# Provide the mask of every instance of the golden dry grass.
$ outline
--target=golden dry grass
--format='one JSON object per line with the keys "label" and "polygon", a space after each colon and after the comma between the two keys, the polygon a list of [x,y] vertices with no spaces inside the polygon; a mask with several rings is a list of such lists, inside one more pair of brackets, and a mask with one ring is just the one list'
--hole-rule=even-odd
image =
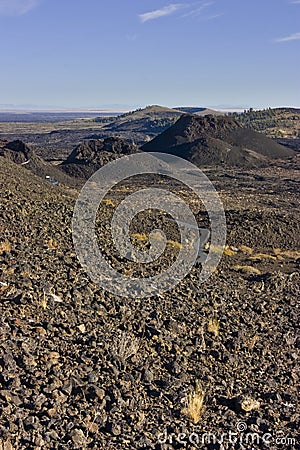
{"label": "golden dry grass", "polygon": [[148,235],[143,233],[139,234],[141,233],[136,233],[132,235],[132,239],[133,238],[139,241],[148,241]]}
{"label": "golden dry grass", "polygon": [[220,335],[219,334],[219,330],[220,326],[219,320],[215,317],[211,317],[208,322],[207,327],[208,332],[212,333],[216,336]]}
{"label": "golden dry grass", "polygon": [[47,246],[49,250],[53,250],[58,248],[58,243],[52,238],[51,237],[47,243]]}
{"label": "golden dry grass", "polygon": [[195,424],[199,423],[203,414],[205,410],[204,405],[205,392],[200,384],[197,380],[195,389],[190,393],[186,401],[185,407],[181,412],[188,417]]}
{"label": "golden dry grass", "polygon": [[235,256],[237,252],[232,249],[228,246],[226,246],[223,253],[226,256],[232,257]]}
{"label": "golden dry grass", "polygon": [[224,248],[221,246],[216,246],[207,244],[205,248],[206,249],[208,249],[209,247],[210,252],[217,254],[222,255],[224,251]]}
{"label": "golden dry grass", "polygon": [[236,255],[237,253],[238,252],[231,247],[227,245],[225,247],[219,246],[210,245],[208,242],[205,247],[206,250],[210,249],[209,250],[210,252],[215,253],[220,255],[224,254],[223,255],[231,257]]}
{"label": "golden dry grass", "polygon": [[252,266],[246,265],[244,266],[240,265],[236,265],[232,268],[236,271],[241,272],[247,274],[252,274],[261,275],[261,271],[258,269]]}
{"label": "golden dry grass", "polygon": [[257,401],[249,397],[247,398],[245,398],[241,403],[241,409],[246,412],[252,412],[250,411],[256,410],[260,408],[260,402]]}
{"label": "golden dry grass", "polygon": [[244,253],[248,254],[252,254],[254,252],[254,248],[253,250],[252,248],[245,245],[241,245],[239,248],[239,250],[243,252]]}
{"label": "golden dry grass", "polygon": [[11,443],[8,439],[4,441],[4,440],[1,439],[0,442],[0,450],[16,450],[16,447],[13,447]]}
{"label": "golden dry grass", "polygon": [[40,302],[40,306],[45,310],[47,309],[47,298],[45,293],[44,291],[43,296]]}
{"label": "golden dry grass", "polygon": [[259,253],[250,256],[249,259],[254,261],[271,260],[276,261],[277,259],[277,257],[275,256],[263,253]]}
{"label": "golden dry grass", "polygon": [[167,243],[170,247],[178,249],[181,249],[182,248],[182,244],[176,241],[170,240],[168,240]]}
{"label": "golden dry grass", "polygon": [[300,250],[288,250],[284,251],[280,249],[276,248],[273,249],[274,254],[278,257],[288,258],[291,259],[296,260],[300,258]]}
{"label": "golden dry grass", "polygon": [[117,205],[110,199],[103,199],[102,202],[104,205],[114,207]]}
{"label": "golden dry grass", "polygon": [[10,242],[6,240],[6,241],[1,242],[0,245],[0,254],[3,254],[5,252],[11,252],[11,246]]}

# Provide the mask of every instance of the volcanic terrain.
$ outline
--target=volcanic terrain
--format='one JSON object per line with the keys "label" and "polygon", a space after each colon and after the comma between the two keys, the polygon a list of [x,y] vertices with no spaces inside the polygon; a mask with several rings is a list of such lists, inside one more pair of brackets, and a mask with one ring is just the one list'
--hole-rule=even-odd
{"label": "volcanic terrain", "polygon": [[[233,449],[227,437],[222,445],[219,439],[237,432],[239,440],[252,432],[251,449],[282,449],[279,439],[286,438],[284,448],[297,450],[299,440],[299,413],[297,391],[299,383],[298,348],[300,276],[299,219],[300,155],[253,131],[243,129],[234,119],[223,117],[198,117],[187,114],[143,149],[175,153],[197,163],[213,183],[223,203],[227,222],[227,243],[219,266],[204,284],[199,281],[202,263],[198,262],[186,278],[167,292],[148,298],[130,298],[111,293],[90,280],[77,258],[72,241],[72,216],[80,187],[91,174],[109,161],[141,151],[138,147],[117,137],[85,141],[74,149],[61,166],[53,166],[36,154],[33,148],[20,141],[0,141],[0,322],[0,448],[7,450],[101,449],[122,450],[144,449],[161,450],[186,448]],[[113,242],[111,223],[116,208],[129,194],[150,187],[169,190],[188,204],[199,226],[209,229],[210,220],[201,200],[186,185],[169,178],[167,174],[126,179],[115,186],[100,203],[95,227],[100,250],[112,267],[124,275],[134,277],[149,276],[148,266],[129,261],[118,253]],[[151,230],[162,229],[166,236],[166,250],[151,270],[166,271],[177,257],[181,247],[179,228],[163,210],[150,211],[144,203],[143,210],[135,216],[129,230],[131,242],[140,250],[148,250]],[[221,252],[208,241],[206,251]],[[234,448],[250,448],[248,443],[239,443]]]}

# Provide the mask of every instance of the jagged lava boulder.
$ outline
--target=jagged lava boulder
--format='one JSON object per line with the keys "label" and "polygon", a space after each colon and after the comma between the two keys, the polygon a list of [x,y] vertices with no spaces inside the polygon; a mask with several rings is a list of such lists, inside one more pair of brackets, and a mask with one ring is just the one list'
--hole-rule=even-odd
{"label": "jagged lava boulder", "polygon": [[67,173],[73,176],[87,179],[98,169],[111,161],[120,157],[138,152],[139,150],[136,144],[125,141],[123,139],[116,137],[110,137],[103,139],[93,139],[80,143],[72,152],[69,156],[62,164],[60,167]]}

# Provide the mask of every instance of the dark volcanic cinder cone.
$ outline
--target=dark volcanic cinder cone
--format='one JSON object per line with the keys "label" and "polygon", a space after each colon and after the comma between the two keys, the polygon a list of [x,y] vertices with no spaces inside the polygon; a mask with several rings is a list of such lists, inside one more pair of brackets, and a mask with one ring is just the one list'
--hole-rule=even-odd
{"label": "dark volcanic cinder cone", "polygon": [[198,117],[194,115],[185,114],[172,126],[150,142],[145,144],[141,149],[145,151],[170,153],[186,159],[194,163],[199,166],[214,165],[224,165],[250,167],[264,166],[271,159],[284,159],[294,156],[295,152],[277,143],[271,139],[254,131],[242,127],[234,120],[228,117],[210,116]]}

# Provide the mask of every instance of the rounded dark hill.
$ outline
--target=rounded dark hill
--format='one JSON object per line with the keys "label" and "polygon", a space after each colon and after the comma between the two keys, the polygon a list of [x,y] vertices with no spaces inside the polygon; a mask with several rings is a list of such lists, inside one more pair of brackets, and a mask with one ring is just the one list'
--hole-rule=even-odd
{"label": "rounded dark hill", "polygon": [[190,161],[197,165],[223,165],[253,167],[261,166],[267,163],[270,159],[282,159],[294,156],[295,152],[280,145],[271,139],[252,130],[246,129],[241,127],[236,120],[226,116],[213,116],[209,115],[202,117],[198,117],[194,115],[185,114],[172,126],[150,142],[145,144],[142,148],[143,151],[163,152],[177,155]]}
{"label": "rounded dark hill", "polygon": [[133,143],[127,142],[120,138],[111,137],[103,139],[92,139],[81,143],[76,147],[65,161],[60,166],[63,171],[72,176],[87,179],[97,170],[104,165],[113,160],[123,156],[138,152],[138,147]]}
{"label": "rounded dark hill", "polygon": [[46,162],[39,156],[35,152],[31,147],[20,140],[9,141],[5,140],[0,140],[0,156],[3,156],[7,160],[9,160],[18,165],[24,166],[27,169],[36,175],[47,180],[53,184],[61,183],[72,187],[76,187],[76,181],[69,177],[62,171],[58,167]]}
{"label": "rounded dark hill", "polygon": [[156,105],[152,105],[138,110],[129,112],[115,118],[109,123],[103,126],[102,130],[106,132],[120,133],[122,134],[131,135],[135,134],[135,139],[139,136],[143,135],[143,142],[147,138],[153,138],[175,123],[178,118],[182,115],[182,111]]}

